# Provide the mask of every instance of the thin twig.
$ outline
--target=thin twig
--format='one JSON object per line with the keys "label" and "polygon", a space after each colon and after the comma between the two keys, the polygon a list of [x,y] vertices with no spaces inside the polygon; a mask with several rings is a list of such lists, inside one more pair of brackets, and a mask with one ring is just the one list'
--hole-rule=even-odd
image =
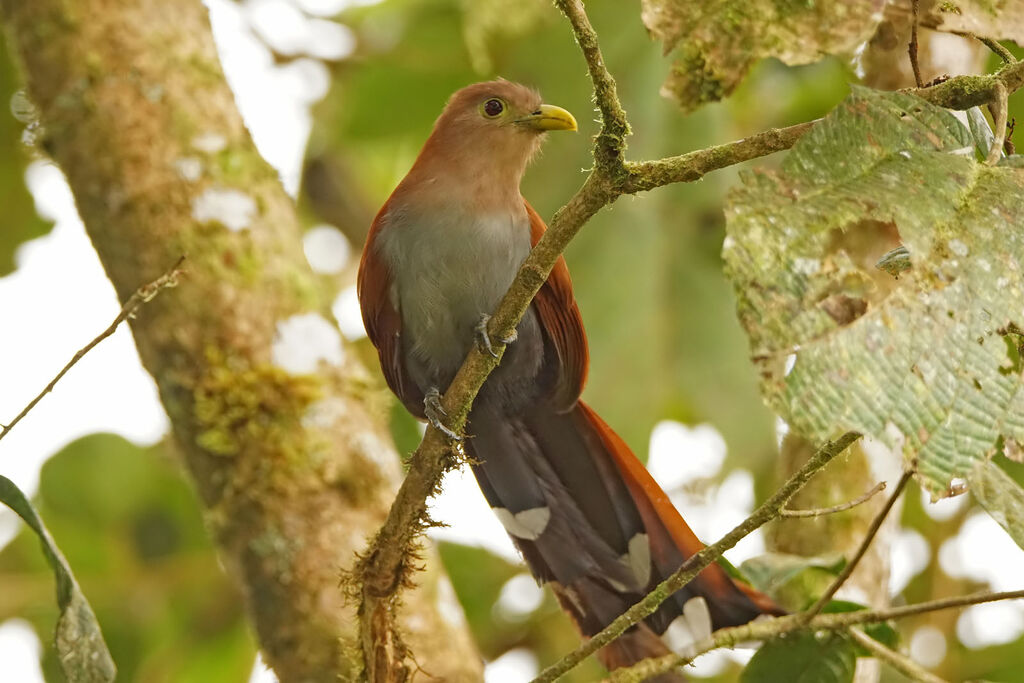
{"label": "thin twig", "polygon": [[888,664],[911,680],[920,683],[948,683],[946,680],[926,670],[909,657],[891,649],[868,635],[858,628],[852,627],[847,630],[852,639],[872,654],[875,658]]}
{"label": "thin twig", "polygon": [[886,488],[886,482],[878,482],[870,491],[848,502],[825,508],[810,509],[804,510],[796,510],[782,509],[780,512],[780,517],[793,518],[809,518],[827,515],[851,509],[864,503]]}
{"label": "thin twig", "polygon": [[687,559],[675,573],[601,631],[575,650],[542,672],[532,683],[549,683],[572,669],[590,655],[614,640],[632,625],[656,611],[661,604],[734,545],[766,522],[777,517],[779,510],[820,470],[859,438],[861,434],[848,432],[835,441],[825,443],[769,500],[765,502],[745,520],[715,543],[702,549]]}
{"label": "thin twig", "polygon": [[829,587],[813,606],[798,616],[806,623],[821,611],[851,575],[867,551],[875,536],[911,478],[913,474],[913,469],[909,468],[904,471],[893,492],[871,523],[862,542],[853,556]]}
{"label": "thin twig", "polygon": [[673,654],[645,660],[631,667],[616,669],[609,680],[619,683],[642,680],[689,664],[700,655],[716,649],[734,647],[740,643],[767,640],[803,629],[813,632],[820,631],[843,631],[858,625],[883,622],[915,615],[997,601],[1024,599],[1024,590],[1007,592],[981,593],[937,600],[894,608],[822,614],[802,625],[799,614],[754,621],[744,625],[719,629],[703,640],[694,645],[692,654],[685,656]]}
{"label": "thin twig", "polygon": [[974,36],[976,39],[987,47],[1001,59],[1005,64],[1011,64],[1017,61],[1016,59],[1010,51],[996,40],[990,38],[978,36]]}
{"label": "thin twig", "polygon": [[919,0],[912,0],[912,9],[911,38],[908,47],[908,52],[916,85],[919,89],[923,86],[923,82],[920,69],[918,52],[919,48],[918,37],[919,11]]}
{"label": "thin twig", "polygon": [[152,299],[163,289],[175,286],[181,273],[180,268],[186,257],[182,256],[169,270],[155,280],[141,287],[131,295],[117,316],[108,327],[85,346],[75,353],[71,359],[39,394],[27,404],[15,418],[0,431],[0,439],[4,438],[55,386],[64,375],[90,351],[102,341],[113,334],[122,322],[131,317],[138,308]]}

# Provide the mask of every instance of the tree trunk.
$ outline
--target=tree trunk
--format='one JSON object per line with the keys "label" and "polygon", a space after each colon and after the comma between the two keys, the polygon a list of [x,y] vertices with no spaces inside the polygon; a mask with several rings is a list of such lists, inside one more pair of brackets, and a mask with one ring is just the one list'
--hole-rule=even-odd
{"label": "tree trunk", "polygon": [[[346,351],[304,257],[295,210],[272,168],[258,155],[238,113],[217,58],[205,8],[198,0],[0,0],[0,10],[42,121],[41,145],[63,168],[92,241],[122,301],[187,254],[182,284],[146,305],[131,326],[144,365],[155,378],[186,465],[198,491],[225,566],[243,589],[264,656],[283,682],[351,680],[360,668],[354,630],[354,607],[345,603],[338,577],[382,521],[402,472],[382,420],[384,406],[364,369]],[[446,680],[480,680],[482,666],[462,622],[438,599],[439,572],[419,574],[420,588],[404,593],[405,637],[425,671]],[[325,360],[306,369],[289,360],[286,347],[297,345],[311,351],[321,347]]]}

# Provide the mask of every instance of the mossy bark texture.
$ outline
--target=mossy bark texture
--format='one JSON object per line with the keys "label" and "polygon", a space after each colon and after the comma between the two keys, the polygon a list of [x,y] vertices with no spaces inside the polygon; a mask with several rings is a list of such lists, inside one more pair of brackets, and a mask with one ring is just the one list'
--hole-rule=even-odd
{"label": "mossy bark texture", "polygon": [[[357,678],[361,666],[352,605],[345,604],[338,576],[382,523],[402,472],[379,415],[368,408],[375,393],[353,357],[322,365],[316,373],[298,375],[274,363],[273,347],[281,323],[298,314],[332,319],[305,261],[295,210],[272,168],[259,156],[241,120],[217,58],[206,10],[198,0],[0,0],[0,13],[43,121],[42,146],[66,173],[88,233],[122,301],[186,254],[181,286],[147,304],[130,324],[143,362],[156,381],[186,465],[197,488],[223,561],[244,591],[264,655],[282,681],[333,681]],[[463,624],[439,607],[437,571],[419,575],[419,587],[404,594],[402,632],[423,670],[444,680],[480,680],[482,667]]]}

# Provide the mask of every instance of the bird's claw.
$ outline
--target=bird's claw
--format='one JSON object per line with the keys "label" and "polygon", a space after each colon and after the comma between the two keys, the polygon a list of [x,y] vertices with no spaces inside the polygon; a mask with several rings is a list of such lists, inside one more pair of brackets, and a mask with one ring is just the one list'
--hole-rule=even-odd
{"label": "bird's claw", "polygon": [[444,434],[450,439],[458,442],[463,440],[461,436],[446,426],[442,421],[442,417],[447,415],[441,404],[441,397],[440,392],[435,388],[431,388],[424,397],[424,413],[429,423]]}
{"label": "bird's claw", "polygon": [[[493,357],[498,359],[498,353],[494,351],[490,337],[487,328],[492,316],[484,314],[481,318],[475,329],[478,341],[483,349]],[[512,334],[505,338],[499,338],[499,341],[506,345],[514,342],[517,338],[517,331],[513,329]]]}

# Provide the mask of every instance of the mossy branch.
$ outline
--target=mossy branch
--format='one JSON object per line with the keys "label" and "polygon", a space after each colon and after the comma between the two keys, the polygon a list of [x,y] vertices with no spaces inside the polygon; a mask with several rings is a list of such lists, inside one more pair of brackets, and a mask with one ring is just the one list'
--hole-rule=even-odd
{"label": "mossy branch", "polygon": [[745,642],[767,640],[805,628],[814,631],[845,631],[855,626],[889,621],[915,615],[997,601],[1024,599],[1024,590],[1003,592],[981,593],[953,598],[937,600],[894,608],[823,614],[814,617],[806,626],[801,623],[801,614],[791,615],[752,622],[741,626],[720,629],[707,638],[695,644],[692,656],[670,655],[646,660],[634,666],[617,670],[610,676],[610,680],[619,683],[637,681],[687,665],[702,654],[721,648],[730,648]]}
{"label": "mossy branch", "polygon": [[[597,36],[580,0],[555,0],[555,5],[565,14],[585,59],[603,123],[593,145],[594,167],[580,188],[554,216],[546,233],[533,249],[491,319],[487,330],[491,340],[510,337],[567,245],[592,216],[624,194],[632,194],[674,183],[697,181],[709,172],[788,149],[816,123],[812,121],[780,129],[771,129],[738,141],[659,160],[630,162],[625,159],[626,137],[631,129],[617,94],[615,80],[605,66]],[[439,488],[443,475],[457,464],[449,438],[431,426],[410,461],[410,468],[385,523],[352,573],[360,596],[359,613],[367,675],[372,680],[389,680],[390,673],[405,670],[399,650],[387,654],[380,650],[393,640],[395,596],[413,568],[410,558],[418,536],[427,524],[425,500]],[[1011,93],[1024,85],[1024,64],[1014,63],[989,76],[959,76],[932,87],[909,91],[940,106],[963,109],[992,101],[1000,83]],[[500,361],[505,346],[496,344],[497,359],[473,347],[441,401],[451,429],[462,433],[473,401],[482,385]],[[690,559],[676,575],[656,590],[657,602],[643,602],[564,661],[569,663],[563,673],[648,613],[670,594],[661,592],[670,584],[677,589],[703,567],[746,534],[742,533],[725,546],[726,538]],[[773,506],[771,516],[757,522],[756,527],[778,514],[779,508]],[[539,680],[553,680],[547,670]],[[846,446],[856,436],[847,434]]]}

